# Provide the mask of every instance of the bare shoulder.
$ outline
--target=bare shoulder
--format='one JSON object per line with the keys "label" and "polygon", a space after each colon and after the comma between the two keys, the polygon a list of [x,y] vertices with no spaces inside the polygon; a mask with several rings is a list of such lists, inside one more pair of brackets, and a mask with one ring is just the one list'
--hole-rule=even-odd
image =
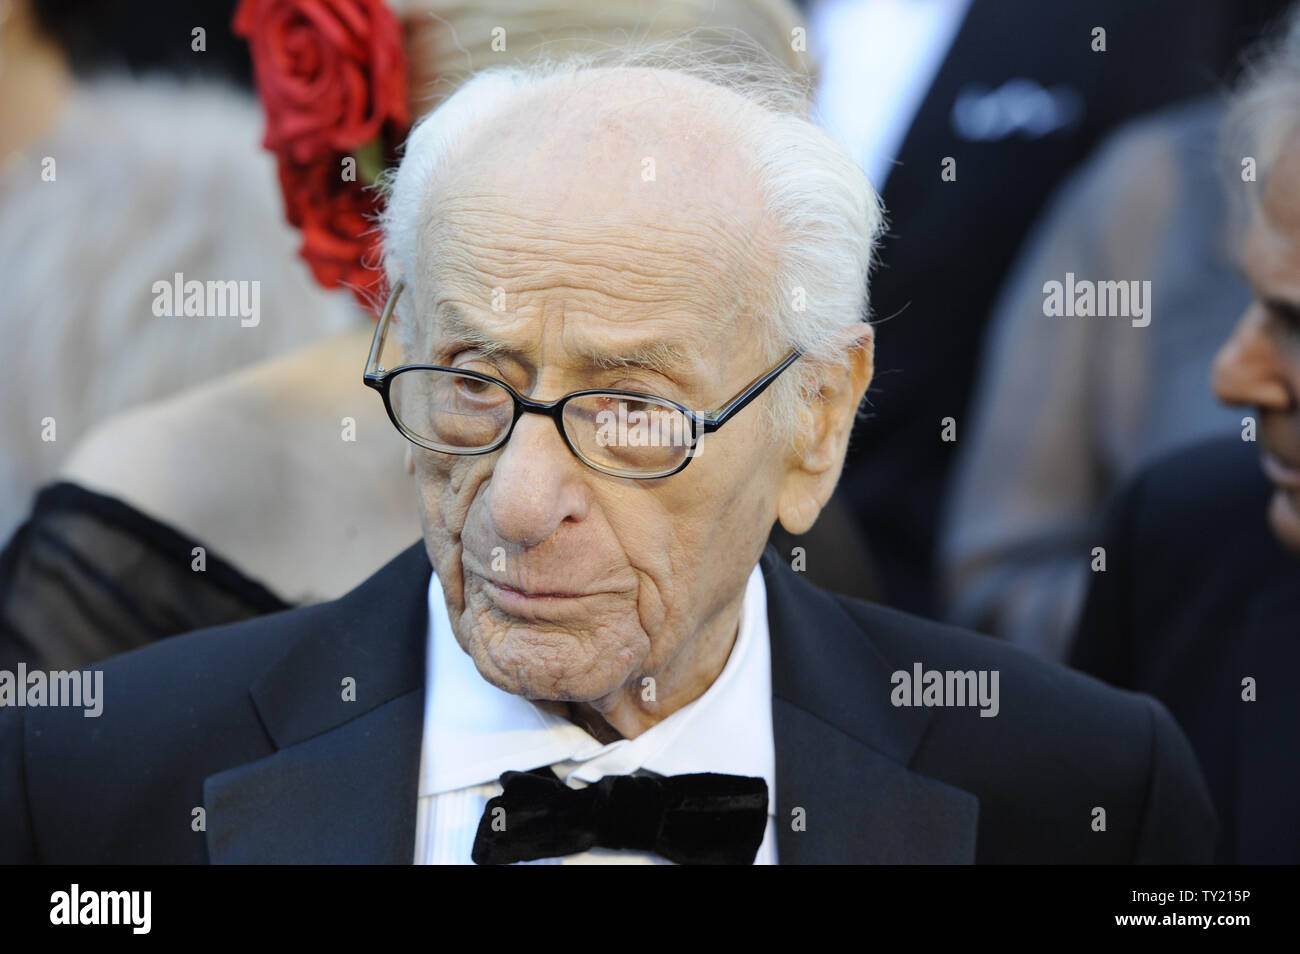
{"label": "bare shoulder", "polygon": [[62,478],[117,498],[203,544],[293,603],[341,595],[420,535],[414,496],[403,464],[406,443],[391,427],[378,397],[360,383],[367,335],[347,336],[234,374],[177,396],[117,415],[97,428],[78,445],[63,468]]}
{"label": "bare shoulder", "polygon": [[262,499],[246,491],[265,485],[265,475],[258,472],[259,463],[270,463],[263,452],[279,428],[269,410],[278,406],[265,368],[258,367],[231,375],[197,388],[117,414],[97,426],[76,445],[61,470],[61,478],[122,500],[149,515],[197,537],[231,517],[233,509],[247,510],[250,501]]}

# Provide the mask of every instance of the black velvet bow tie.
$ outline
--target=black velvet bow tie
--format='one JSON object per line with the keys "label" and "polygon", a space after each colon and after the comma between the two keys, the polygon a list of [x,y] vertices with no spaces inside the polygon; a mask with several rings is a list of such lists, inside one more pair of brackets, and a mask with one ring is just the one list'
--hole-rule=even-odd
{"label": "black velvet bow tie", "polygon": [[608,776],[582,790],[567,787],[548,767],[530,772],[505,772],[500,779],[504,792],[488,801],[479,825],[472,852],[475,864],[504,864],[579,853],[594,847],[652,852],[678,864],[751,864],[763,840],[767,821],[768,789],[764,778],[705,773],[665,777],[650,775]]}

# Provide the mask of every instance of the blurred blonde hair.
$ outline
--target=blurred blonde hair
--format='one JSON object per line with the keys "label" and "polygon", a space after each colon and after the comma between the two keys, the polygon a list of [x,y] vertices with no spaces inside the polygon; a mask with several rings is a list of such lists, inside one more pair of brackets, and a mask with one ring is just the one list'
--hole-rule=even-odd
{"label": "blurred blonde hair", "polygon": [[572,53],[600,54],[616,47],[635,46],[689,34],[688,42],[703,54],[732,50],[738,34],[748,38],[787,70],[805,78],[810,87],[816,83],[815,64],[806,51],[805,25],[797,8],[788,0],[489,0],[387,0],[406,24],[411,96],[417,118],[437,106],[474,73],[488,67],[528,65],[539,60],[561,59]]}

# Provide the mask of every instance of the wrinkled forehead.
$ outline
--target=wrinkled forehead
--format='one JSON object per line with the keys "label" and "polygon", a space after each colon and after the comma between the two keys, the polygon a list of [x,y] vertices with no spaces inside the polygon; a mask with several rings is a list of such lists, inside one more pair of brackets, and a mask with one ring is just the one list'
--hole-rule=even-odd
{"label": "wrinkled forehead", "polygon": [[[747,262],[748,249],[740,242],[731,245],[711,235],[662,224],[642,224],[629,231],[620,224],[601,226],[536,217],[515,210],[487,215],[478,199],[449,204],[432,241],[445,252],[437,255],[431,278],[417,287],[420,335],[414,343],[427,353],[420,360],[444,361],[463,344],[483,353],[504,353],[529,365],[556,364],[576,369],[638,367],[679,380],[724,374],[732,359],[747,355],[756,342],[761,299],[754,287],[763,280]],[[509,221],[507,228],[484,225]]]}
{"label": "wrinkled forehead", "polygon": [[454,167],[433,186],[425,200],[429,221],[435,220],[442,204],[486,199],[487,214],[521,216],[577,226],[621,227],[627,232],[658,223],[682,230],[759,230],[764,209],[753,157],[741,134],[737,109],[754,115],[753,106],[730,92],[688,77],[656,70],[592,70],[590,74],[549,81],[527,92],[500,114],[482,123],[461,150]]}
{"label": "wrinkled forehead", "polygon": [[773,270],[772,239],[752,161],[733,128],[697,97],[710,95],[655,76],[645,84],[625,78],[611,89],[593,85],[534,93],[501,118],[485,124],[459,156],[454,169],[430,190],[417,247],[420,269],[435,300],[444,297],[500,313],[542,312],[560,297],[576,312],[590,312],[609,322],[694,319],[721,328],[753,318]]}

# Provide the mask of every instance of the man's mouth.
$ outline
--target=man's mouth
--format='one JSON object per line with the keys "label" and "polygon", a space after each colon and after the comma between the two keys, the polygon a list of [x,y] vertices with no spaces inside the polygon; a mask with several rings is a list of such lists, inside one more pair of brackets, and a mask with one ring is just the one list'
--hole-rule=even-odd
{"label": "man's mouth", "polygon": [[588,602],[589,598],[599,594],[554,588],[524,589],[516,585],[497,581],[484,576],[480,576],[484,593],[497,610],[511,617],[555,622],[585,619],[589,617],[592,609]]}
{"label": "man's mouth", "polygon": [[484,580],[496,592],[505,594],[511,597],[536,600],[576,599],[588,594],[576,592],[537,590],[527,590],[501,582],[490,580]]}

